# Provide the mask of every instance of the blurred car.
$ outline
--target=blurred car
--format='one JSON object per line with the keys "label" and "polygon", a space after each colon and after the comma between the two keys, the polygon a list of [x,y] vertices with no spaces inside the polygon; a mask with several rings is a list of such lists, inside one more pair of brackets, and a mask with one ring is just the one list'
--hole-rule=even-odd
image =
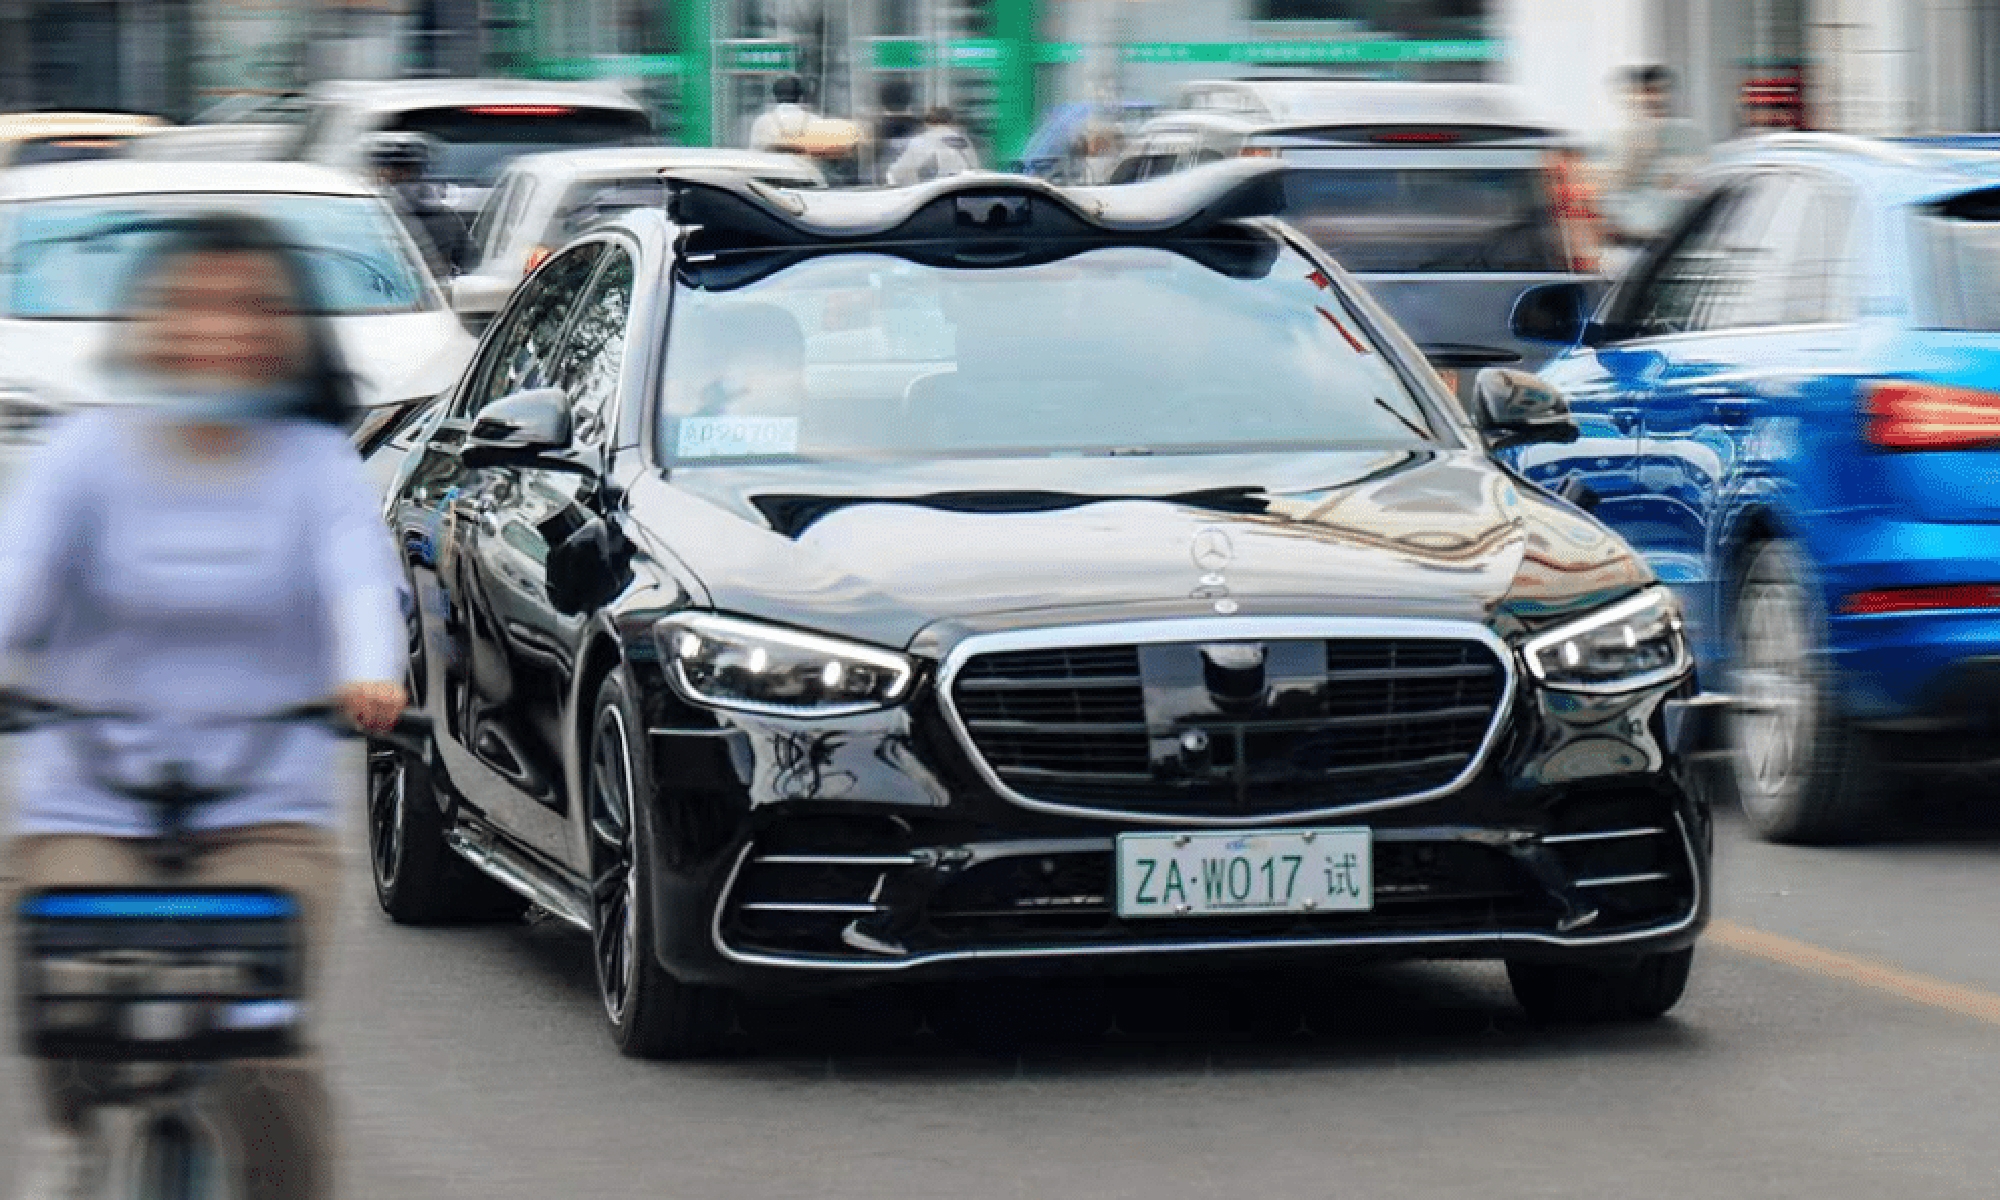
{"label": "blurred car", "polygon": [[107,345],[116,337],[131,298],[125,291],[131,271],[158,235],[163,217],[212,211],[243,211],[266,217],[282,227],[311,262],[347,367],[356,375],[371,424],[452,385],[474,347],[394,214],[370,188],[350,176],[308,164],[99,162],[19,168],[0,177],[0,435],[15,442],[33,438],[46,419],[70,407],[118,401],[104,376]]}
{"label": "blurred car", "polygon": [[131,143],[126,156],[144,160],[195,161],[282,159],[296,142],[307,108],[302,92],[245,92],[228,95],[196,114],[187,124],[163,127]]}
{"label": "blurred car", "polygon": [[768,185],[792,188],[825,188],[826,178],[816,163],[802,157],[738,150],[659,146],[568,151],[529,155],[514,160],[502,173],[469,236],[477,258],[448,288],[454,308],[473,325],[483,325],[525,276],[550,254],[593,222],[631,207],[664,205],[667,193],[659,172],[671,168],[714,167],[739,170]]}
{"label": "blurred car", "polygon": [[0,168],[118,157],[131,139],[168,125],[162,118],[145,114],[77,112],[0,113]]}
{"label": "blurred car", "polygon": [[429,137],[435,151],[425,177],[444,186],[446,201],[469,221],[482,207],[490,189],[508,161],[523,154],[569,148],[630,145],[654,140],[651,117],[637,101],[609,84],[549,82],[499,78],[329,82],[314,86],[306,96],[307,114],[288,155],[367,176],[367,152],[375,133],[412,131]]}
{"label": "blurred car", "polygon": [[411,688],[437,739],[422,758],[371,754],[369,837],[379,903],[397,921],[444,921],[536,904],[591,935],[599,992],[617,1042],[629,1054],[699,1054],[728,1030],[730,992],[1075,971],[1232,970],[1249,961],[1461,957],[1504,959],[1520,1002],[1546,1018],[1646,1019],[1676,1003],[1708,908],[1708,809],[1681,784],[1690,670],[1672,597],[1604,527],[1499,469],[1484,442],[1573,436],[1560,396],[1521,371],[1486,375],[1482,429],[1467,424],[1409,342],[1334,262],[1269,216],[1283,201],[1278,167],[1238,161],[1135,187],[1063,190],[1030,178],[971,173],[904,190],[780,192],[732,171],[673,171],[671,203],[626,211],[554,254],[512,296],[454,394],[402,446],[386,509],[415,594]]}
{"label": "blurred car", "polygon": [[1111,183],[1128,182],[1240,156],[1271,157],[1285,164],[1286,219],[1354,274],[1442,370],[1518,361],[1532,366],[1546,357],[1548,348],[1512,337],[1506,322],[1517,295],[1540,282],[1594,279],[1595,265],[1572,241],[1554,206],[1551,157],[1559,136],[1526,116],[1516,94],[1502,85],[1282,79],[1196,82],[1183,87],[1175,104],[1142,127],[1111,175]]}
{"label": "blurred car", "polygon": [[1991,763],[2000,723],[2000,155],[1976,148],[1900,146],[1831,135],[1789,134],[1726,148],[1678,224],[1591,317],[1580,288],[1557,286],[1526,294],[1513,317],[1517,333],[1568,346],[1543,373],[1567,392],[1583,435],[1577,443],[1518,451],[1527,477],[1586,502],[1683,593],[1703,677],[1736,693],[1734,780],[1751,823],[1770,839],[1824,842],[1868,831],[1900,768]]}

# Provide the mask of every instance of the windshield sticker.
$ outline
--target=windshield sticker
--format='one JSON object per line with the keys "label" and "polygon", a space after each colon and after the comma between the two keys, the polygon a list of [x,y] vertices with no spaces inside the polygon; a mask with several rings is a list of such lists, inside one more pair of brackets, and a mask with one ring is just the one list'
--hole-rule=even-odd
{"label": "windshield sticker", "polygon": [[761,417],[728,416],[724,417],[686,417],[680,421],[677,456],[684,459],[795,454],[798,441],[798,419],[794,417]]}

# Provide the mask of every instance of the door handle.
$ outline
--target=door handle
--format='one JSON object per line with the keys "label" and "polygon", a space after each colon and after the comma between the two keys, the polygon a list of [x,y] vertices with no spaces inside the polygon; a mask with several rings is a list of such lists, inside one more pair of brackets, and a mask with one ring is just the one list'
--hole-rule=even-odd
{"label": "door handle", "polygon": [[1613,425],[1619,432],[1628,434],[1637,432],[1640,422],[1640,414],[1638,409],[1619,409],[1613,411],[1611,415]]}

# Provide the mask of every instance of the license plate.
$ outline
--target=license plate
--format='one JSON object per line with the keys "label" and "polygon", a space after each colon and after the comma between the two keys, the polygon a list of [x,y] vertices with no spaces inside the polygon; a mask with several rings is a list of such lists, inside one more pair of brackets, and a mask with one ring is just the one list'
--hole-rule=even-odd
{"label": "license plate", "polygon": [[1366,827],[1309,830],[1188,833],[1128,833],[1117,837],[1118,914],[1122,917],[1154,917],[1360,911],[1372,909],[1372,836]]}

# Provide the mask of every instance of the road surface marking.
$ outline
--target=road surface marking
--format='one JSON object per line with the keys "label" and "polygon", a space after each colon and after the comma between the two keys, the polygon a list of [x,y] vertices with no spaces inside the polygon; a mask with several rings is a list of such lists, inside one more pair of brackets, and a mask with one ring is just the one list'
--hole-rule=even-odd
{"label": "road surface marking", "polygon": [[2000,994],[1948,982],[1860,957],[1821,948],[1816,945],[1717,919],[1708,926],[1706,938],[1731,949],[1761,959],[1880,991],[1909,1001],[2000,1026]]}

